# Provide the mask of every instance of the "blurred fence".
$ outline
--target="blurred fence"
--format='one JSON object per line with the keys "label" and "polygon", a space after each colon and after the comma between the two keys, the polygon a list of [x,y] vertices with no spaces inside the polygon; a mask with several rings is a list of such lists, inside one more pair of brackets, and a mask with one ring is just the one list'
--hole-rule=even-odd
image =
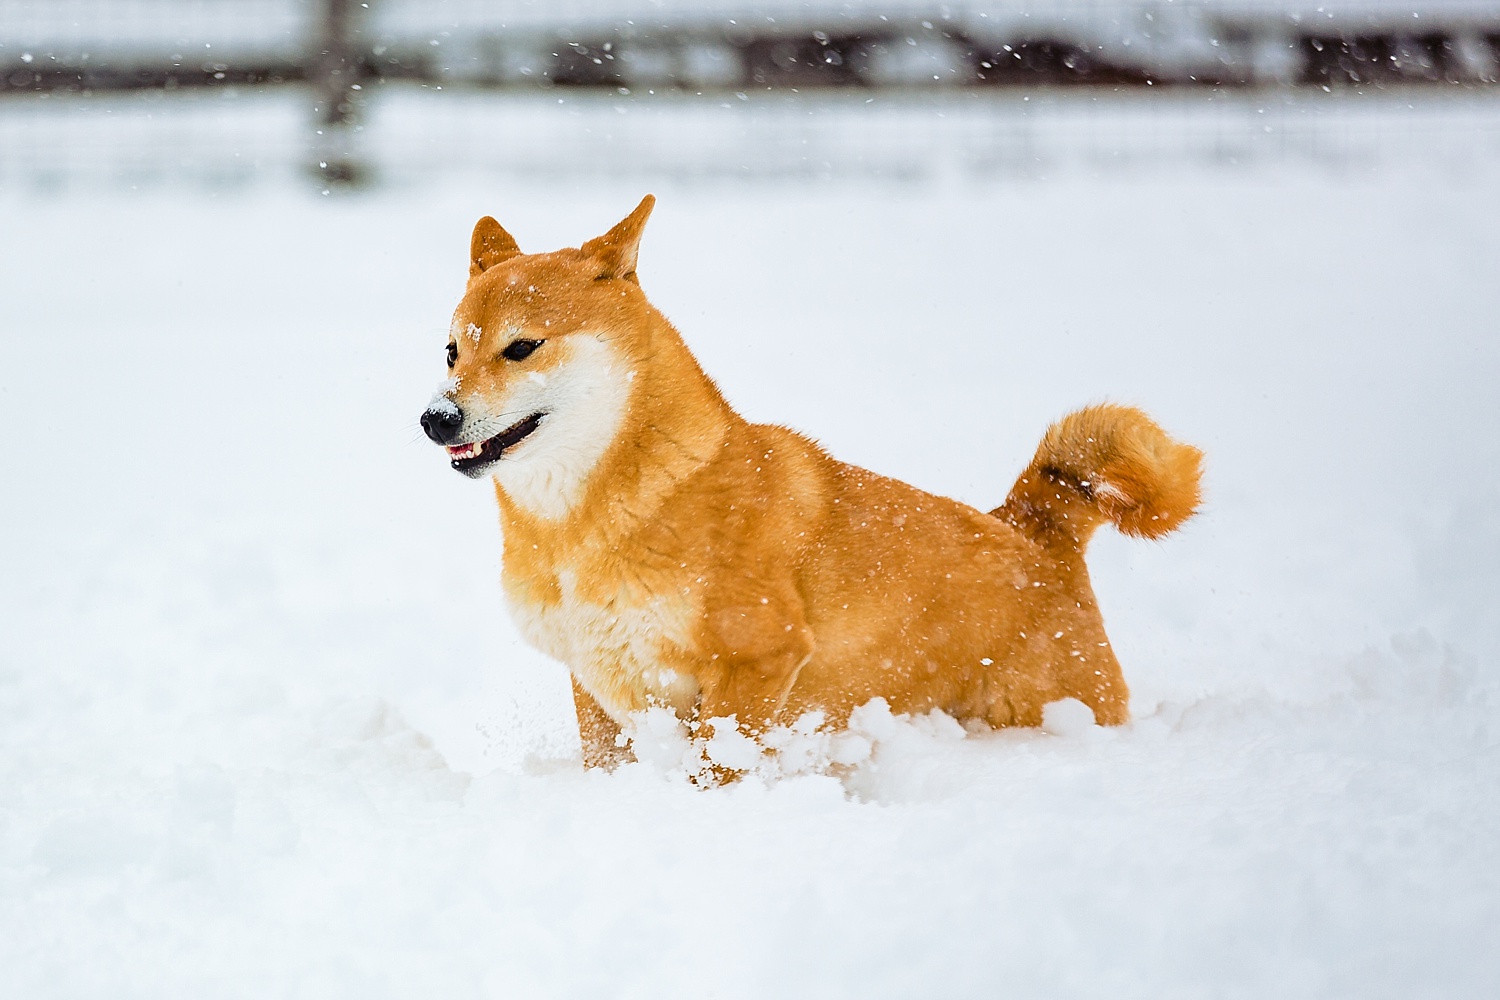
{"label": "blurred fence", "polygon": [[1500,3],[1430,0],[1419,10],[1387,0],[1303,10],[1292,0],[1178,3],[1155,0],[956,5],[927,2],[716,4],[592,0],[546,3],[416,0],[0,0],[0,181],[52,184],[83,177],[142,182],[167,174],[228,181],[309,168],[327,185],[446,169],[672,171],[693,175],[766,173],[911,175],[919,161],[969,173],[1044,169],[1058,155],[1108,164],[1177,153],[1229,162],[1268,157],[1345,158],[1395,154],[1415,141],[1429,148],[1453,132],[1482,155],[1493,155],[1500,74]]}

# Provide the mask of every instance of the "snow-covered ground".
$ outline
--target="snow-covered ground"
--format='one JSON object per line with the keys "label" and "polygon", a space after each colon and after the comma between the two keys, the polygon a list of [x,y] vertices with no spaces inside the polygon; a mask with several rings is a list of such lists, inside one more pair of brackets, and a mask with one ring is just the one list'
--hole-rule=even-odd
{"label": "snow-covered ground", "polygon": [[[445,180],[330,200],[282,183],[227,192],[0,194],[0,470],[0,995],[8,997],[1488,997],[1500,992],[1500,794],[1500,337],[1500,166],[1431,156],[1366,168],[1280,163],[1238,168],[1169,164],[1118,174],[1062,169],[1002,181],[693,183],[664,177]],[[641,280],[746,415],[808,430],[842,457],[983,506],[1001,499],[1050,419],[1093,399],[1138,403],[1209,454],[1204,515],[1160,545],[1101,536],[1090,556],[1106,619],[1136,697],[1129,727],[972,735],[940,720],[865,719],[874,755],[851,771],[696,790],[668,767],[579,771],[564,672],[521,645],[499,606],[499,538],[487,490],[452,473],[415,421],[435,381],[474,218],[492,212],[530,249],[576,244],[621,217],[649,185],[661,199],[643,248]]]}

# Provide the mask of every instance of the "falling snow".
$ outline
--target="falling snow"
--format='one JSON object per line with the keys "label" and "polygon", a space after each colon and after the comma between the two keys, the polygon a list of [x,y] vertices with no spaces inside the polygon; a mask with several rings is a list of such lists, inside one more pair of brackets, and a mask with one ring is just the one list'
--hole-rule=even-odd
{"label": "falling snow", "polygon": [[[1089,559],[1112,642],[1134,687],[1132,724],[1101,730],[1073,703],[1050,706],[1042,730],[990,733],[868,705],[840,735],[806,721],[773,734],[774,770],[726,726],[696,744],[661,714],[638,721],[639,763],[607,775],[578,769],[566,675],[522,644],[500,609],[498,532],[488,489],[453,473],[415,425],[442,361],[473,219],[493,213],[530,248],[578,244],[636,203],[640,184],[459,184],[318,203],[275,187],[228,195],[6,197],[1,293],[0,404],[7,418],[0,503],[0,995],[13,997],[808,996],[1014,996],[1483,997],[1500,992],[1500,871],[1492,858],[1500,807],[1497,377],[1500,174],[1431,164],[1342,174],[1313,167],[1062,176],[1003,186],[655,185],[661,201],[642,248],[640,281],[744,413],[813,433],[840,457],[983,506],[998,503],[1050,419],[1104,397],[1142,406],[1209,455],[1204,516],[1159,545],[1101,536]],[[690,778],[706,761],[760,769],[732,786],[701,791]]]}

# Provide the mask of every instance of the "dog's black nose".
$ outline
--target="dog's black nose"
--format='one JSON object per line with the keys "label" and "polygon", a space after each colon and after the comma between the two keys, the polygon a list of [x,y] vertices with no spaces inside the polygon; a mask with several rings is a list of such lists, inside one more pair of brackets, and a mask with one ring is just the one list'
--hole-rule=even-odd
{"label": "dog's black nose", "polygon": [[450,401],[444,400],[430,406],[421,416],[420,423],[426,435],[433,441],[441,445],[446,445],[452,442],[463,422],[463,415],[458,406]]}

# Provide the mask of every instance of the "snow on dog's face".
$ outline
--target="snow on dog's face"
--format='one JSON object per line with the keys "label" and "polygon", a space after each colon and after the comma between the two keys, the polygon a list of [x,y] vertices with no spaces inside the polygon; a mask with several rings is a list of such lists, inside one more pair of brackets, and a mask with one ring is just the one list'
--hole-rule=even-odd
{"label": "snow on dog's face", "polygon": [[636,248],[653,200],[648,196],[633,214],[605,235],[578,248],[523,256],[514,241],[492,218],[481,219],[472,234],[470,282],[453,318],[446,355],[449,372],[420,420],[428,436],[446,449],[453,468],[473,478],[493,476],[511,499],[537,516],[556,518],[565,515],[621,428],[632,383],[632,368],[645,300],[635,280]]}

